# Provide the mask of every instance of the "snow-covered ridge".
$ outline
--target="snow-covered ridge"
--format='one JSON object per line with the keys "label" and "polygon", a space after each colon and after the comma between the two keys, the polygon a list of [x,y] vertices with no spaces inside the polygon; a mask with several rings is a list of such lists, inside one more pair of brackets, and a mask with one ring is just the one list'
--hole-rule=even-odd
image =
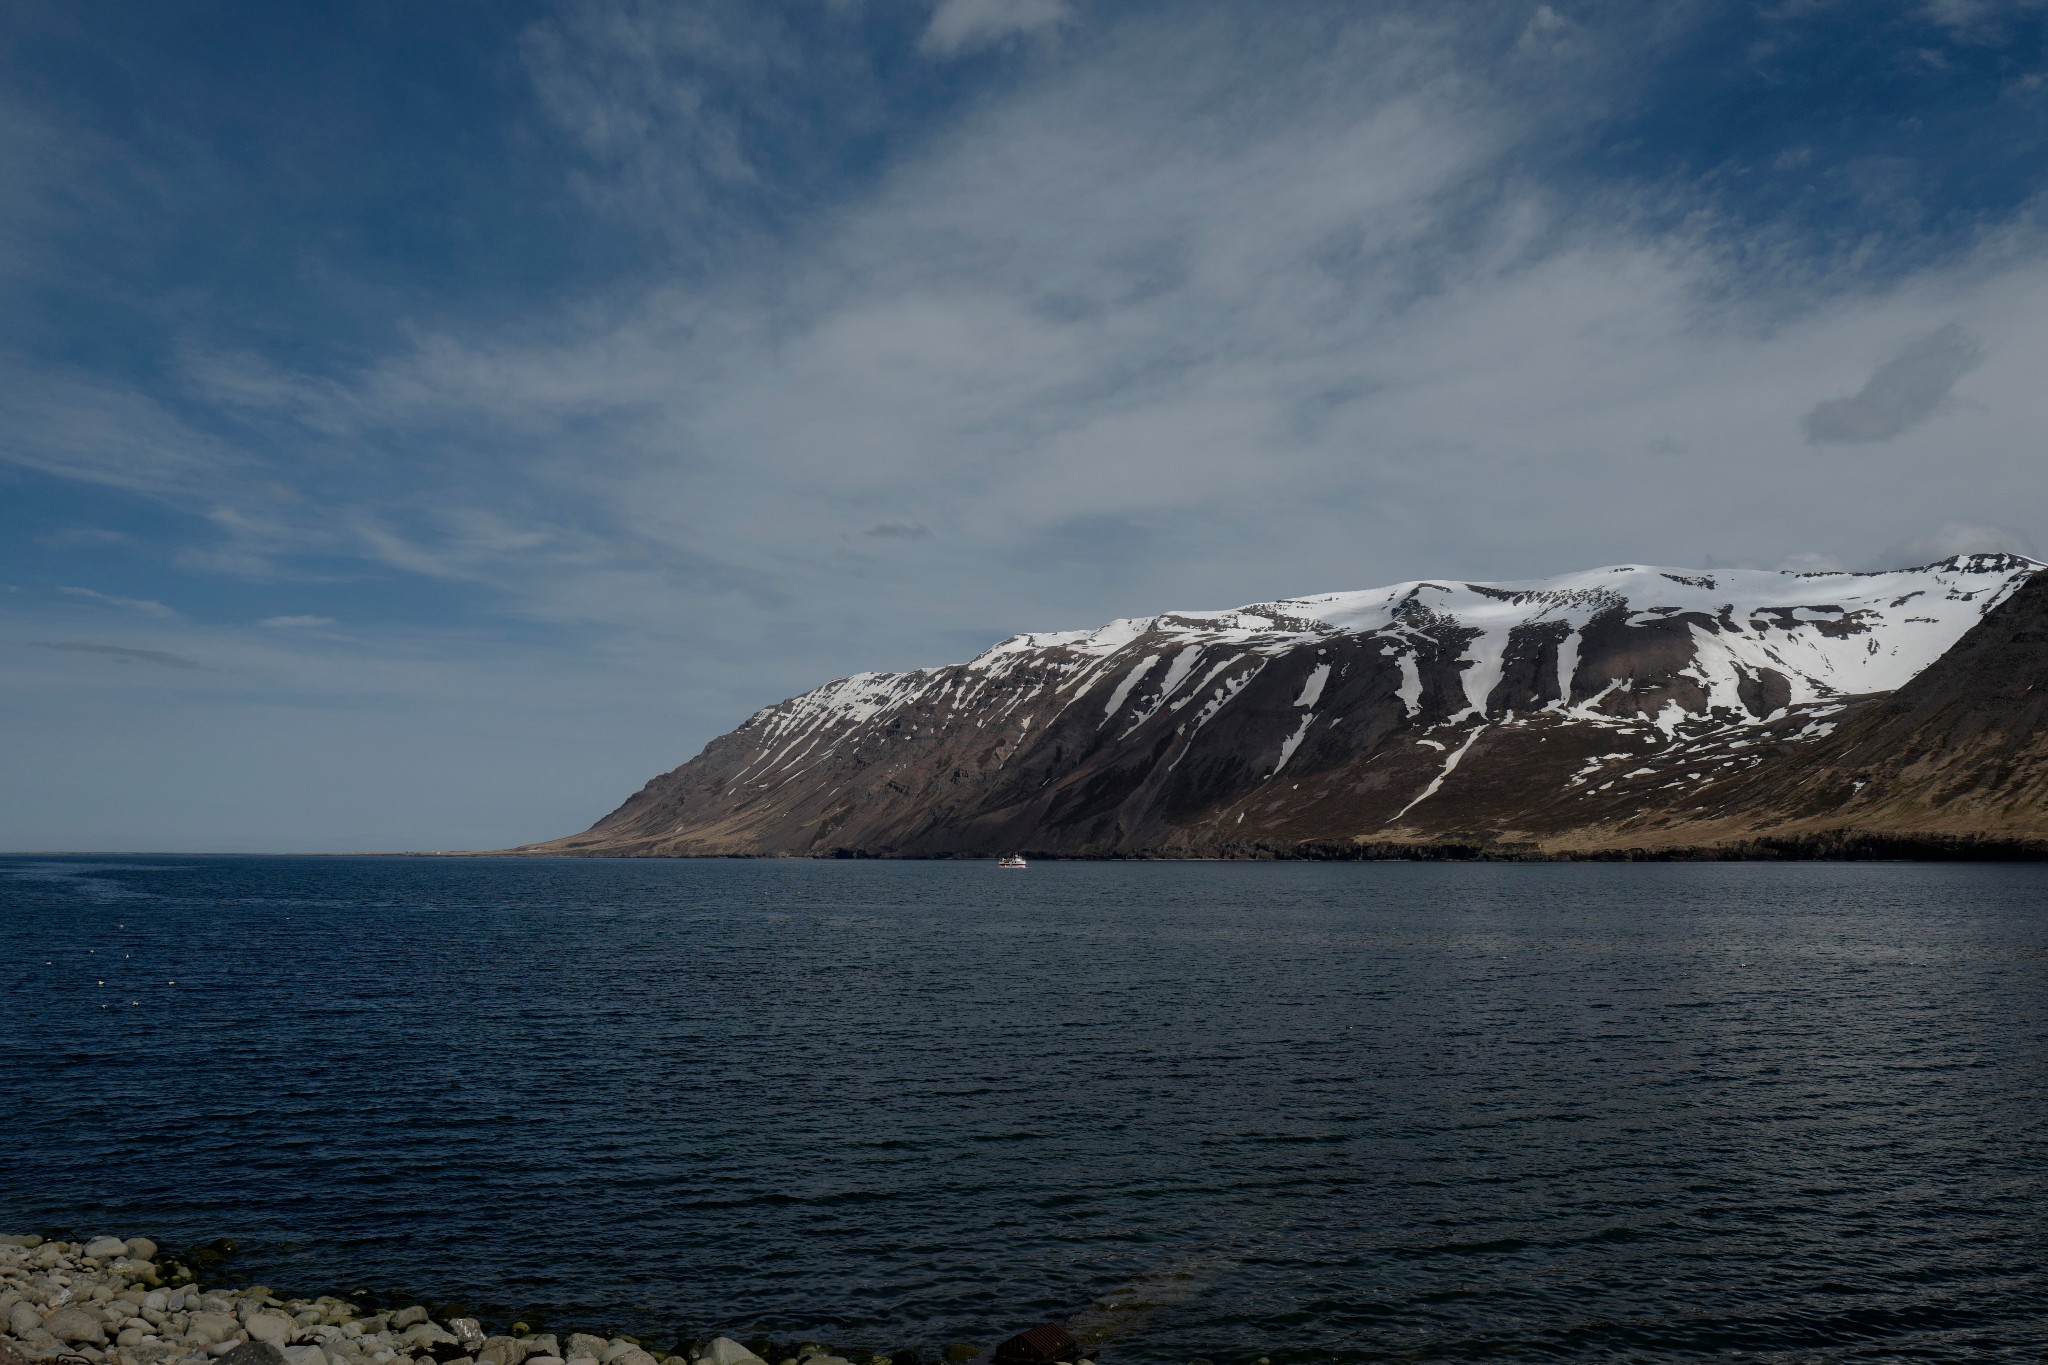
{"label": "snow-covered ridge", "polygon": [[1587,628],[1677,621],[1691,636],[1692,662],[1684,671],[1708,698],[1708,710],[1742,713],[1739,691],[1767,673],[1784,679],[1794,706],[1841,696],[1894,690],[1932,662],[2042,563],[2017,555],[1979,554],[1883,573],[1823,573],[1615,566],[1546,579],[1496,583],[1425,580],[1214,611],[1180,611],[1115,621],[1093,631],[1017,634],[955,668],[853,675],[759,712],[740,729],[762,748],[754,772],[783,771],[823,756],[849,728],[882,721],[914,704],[973,713],[976,725],[999,726],[1025,701],[1054,694],[1065,706],[1091,695],[1100,725],[1125,734],[1163,709],[1182,710],[1198,729],[1271,658],[1338,637],[1374,637],[1402,671],[1401,700],[1417,714],[1420,652],[1455,642],[1467,716],[1482,718],[1518,633],[1533,627],[1556,633],[1557,710],[1583,711],[1570,703],[1576,681],[1583,696],[1608,680],[1577,677]]}

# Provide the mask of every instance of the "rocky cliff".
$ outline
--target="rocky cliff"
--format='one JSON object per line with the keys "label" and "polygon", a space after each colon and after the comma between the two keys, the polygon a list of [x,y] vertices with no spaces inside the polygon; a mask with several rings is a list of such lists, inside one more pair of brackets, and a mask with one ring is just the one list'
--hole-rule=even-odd
{"label": "rocky cliff", "polygon": [[[1487,584],[1442,580],[1248,606],[1123,620],[1095,631],[1012,636],[968,663],[904,673],[855,675],[760,711],[583,833],[526,851],[608,855],[983,855],[1012,850],[1049,854],[1226,856],[1307,850],[1328,853],[1452,844],[1538,851],[1601,848],[1643,838],[1731,837],[1764,820],[1825,819],[1843,787],[1793,783],[1788,766],[1898,713],[1888,701],[1965,639],[2041,565],[2014,555],[1971,555],[1889,574],[1700,572],[1623,565],[1544,581]],[[1965,732],[1981,754],[2014,740],[2007,730],[1912,711],[1930,764]],[[1778,806],[1736,809],[1747,783],[1778,794]],[[1887,789],[1906,802],[1924,769],[1898,769]]]}

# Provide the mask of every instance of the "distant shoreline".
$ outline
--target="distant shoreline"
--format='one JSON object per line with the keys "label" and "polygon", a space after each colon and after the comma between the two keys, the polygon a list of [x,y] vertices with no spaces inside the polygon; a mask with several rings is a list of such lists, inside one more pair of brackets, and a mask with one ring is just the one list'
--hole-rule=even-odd
{"label": "distant shoreline", "polygon": [[[1458,841],[1349,844],[1310,841],[1295,845],[1258,844],[1212,853],[1160,850],[1094,854],[1022,849],[1024,856],[1037,862],[1172,862],[1195,863],[1300,862],[1488,862],[1493,863],[1754,862],[2048,862],[2048,841],[1974,835],[1898,834],[1839,830],[1779,836],[1761,836],[1727,843],[1551,850],[1516,845]],[[921,854],[851,850],[805,853],[704,852],[700,853],[570,852],[511,848],[494,850],[285,852],[122,850],[33,850],[0,852],[0,857],[120,857],[484,859],[591,861],[797,861],[994,862],[1001,852]]]}

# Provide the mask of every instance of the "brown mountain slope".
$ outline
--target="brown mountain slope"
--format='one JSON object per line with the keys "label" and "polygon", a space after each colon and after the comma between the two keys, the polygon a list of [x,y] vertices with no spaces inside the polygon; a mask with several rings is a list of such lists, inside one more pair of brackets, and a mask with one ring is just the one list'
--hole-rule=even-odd
{"label": "brown mountain slope", "polygon": [[1990,612],[1934,664],[1830,735],[1736,778],[1720,780],[1692,793],[1681,809],[1655,810],[1613,826],[1594,826],[1547,841],[1551,849],[1744,845],[1788,851],[2008,852],[2048,854],[2048,575],[2036,575]]}

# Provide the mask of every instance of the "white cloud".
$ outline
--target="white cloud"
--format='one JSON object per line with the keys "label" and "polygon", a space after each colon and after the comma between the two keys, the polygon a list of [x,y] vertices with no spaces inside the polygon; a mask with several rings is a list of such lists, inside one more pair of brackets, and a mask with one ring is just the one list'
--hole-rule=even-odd
{"label": "white cloud", "polygon": [[[1745,293],[1745,279],[1700,225],[1654,232],[1632,202],[1571,202],[1517,176],[1526,113],[1459,64],[1448,31],[1392,19],[1344,27],[1315,55],[1262,55],[1212,23],[1111,33],[1085,60],[989,105],[822,225],[798,260],[708,290],[680,279],[625,309],[593,310],[505,339],[430,331],[343,387],[245,376],[234,390],[348,422],[360,446],[465,428],[491,435],[484,454],[443,448],[438,512],[411,500],[328,509],[328,542],[403,571],[503,590],[512,609],[546,621],[605,622],[643,637],[727,642],[735,663],[777,638],[776,680],[945,659],[955,642],[1169,606],[1205,606],[1445,572],[1512,577],[1639,557],[1682,563],[1713,550],[1772,564],[1791,546],[1833,544],[1852,562],[1941,516],[1972,520],[1972,484],[2041,488],[2026,432],[2044,413],[2021,359],[2048,344],[2048,269],[2025,233],[1878,291]],[[1922,427],[1954,379],[1910,374],[1902,418],[1867,338],[1959,336],[1982,352],[1969,403]],[[1854,474],[1800,437],[1799,418],[1830,390],[1897,419],[1890,441],[1858,451]],[[874,530],[945,526],[943,538]],[[889,555],[849,551],[898,539]]]}
{"label": "white cloud", "polygon": [[337,624],[334,618],[316,615],[280,615],[262,619],[258,623],[260,627],[278,629],[311,628],[331,626]]}
{"label": "white cloud", "polygon": [[940,55],[954,55],[987,47],[1013,36],[1050,29],[1073,20],[1072,7],[1063,0],[940,0],[919,45],[924,52]]}
{"label": "white cloud", "polygon": [[159,601],[111,595],[83,587],[65,586],[58,590],[67,595],[135,612],[158,619],[173,619],[179,615],[176,611]]}
{"label": "white cloud", "polygon": [[1947,522],[1927,532],[1891,546],[1871,560],[1865,567],[1878,570],[1920,566],[1956,556],[1977,553],[2010,553],[2031,556],[2035,554],[2032,539],[2024,531],[2011,527],[1962,522]]}

